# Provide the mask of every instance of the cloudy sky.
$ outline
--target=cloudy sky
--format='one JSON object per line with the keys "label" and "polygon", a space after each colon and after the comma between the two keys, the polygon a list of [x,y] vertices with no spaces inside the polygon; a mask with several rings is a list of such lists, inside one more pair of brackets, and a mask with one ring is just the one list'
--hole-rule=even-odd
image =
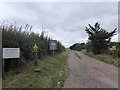
{"label": "cloudy sky", "polygon": [[[109,31],[115,30],[113,29],[117,27],[118,27],[118,3],[116,2],[92,2],[43,2],[12,2],[6,3],[1,2],[0,5],[0,22],[3,22],[3,20],[7,20],[10,22],[14,22],[16,21],[18,25],[21,25],[28,24],[33,26],[33,31],[38,33],[40,34],[42,30],[42,26],[46,27],[45,32],[46,30],[46,35],[47,35],[54,39],[61,41],[63,45],[64,45],[67,47],[77,42],[78,43],[85,42],[88,40],[88,36],[86,32],[85,31],[85,27],[88,27],[88,24],[94,25],[96,23],[94,22],[99,22],[101,25],[101,27]],[[118,39],[118,35],[117,35],[112,38],[112,41],[117,41]]]}

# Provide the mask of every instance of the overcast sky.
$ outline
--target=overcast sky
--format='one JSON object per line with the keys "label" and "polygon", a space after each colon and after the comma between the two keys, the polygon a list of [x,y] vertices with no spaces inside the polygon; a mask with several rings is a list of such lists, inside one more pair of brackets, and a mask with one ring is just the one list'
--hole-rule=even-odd
{"label": "overcast sky", "polygon": [[[88,36],[86,32],[85,31],[85,27],[88,27],[88,24],[94,25],[96,23],[94,22],[99,22],[101,25],[101,27],[109,31],[115,30],[113,29],[117,27],[118,27],[118,3],[116,2],[100,2],[75,2],[58,2],[48,2],[44,3],[40,2],[20,2],[2,3],[1,1],[0,6],[0,22],[4,21],[2,20],[7,20],[10,22],[14,22],[16,21],[18,25],[21,25],[28,24],[33,26],[33,31],[38,33],[40,34],[42,30],[42,26],[45,26],[46,28],[47,33],[46,34],[52,38],[58,40],[62,42],[62,44],[68,47],[73,44],[76,43],[86,42],[88,40]],[[118,36],[117,35],[112,38],[112,41],[116,41],[118,40]]]}

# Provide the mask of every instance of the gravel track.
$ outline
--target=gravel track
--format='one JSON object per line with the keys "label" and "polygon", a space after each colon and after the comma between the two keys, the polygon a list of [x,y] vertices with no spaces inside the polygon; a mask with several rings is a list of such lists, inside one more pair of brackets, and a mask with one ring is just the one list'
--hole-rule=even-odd
{"label": "gravel track", "polygon": [[99,61],[91,57],[87,56],[80,52],[74,51],[69,51],[68,59],[69,71],[69,76],[67,80],[65,81],[64,88],[118,88],[118,68],[113,66]]}

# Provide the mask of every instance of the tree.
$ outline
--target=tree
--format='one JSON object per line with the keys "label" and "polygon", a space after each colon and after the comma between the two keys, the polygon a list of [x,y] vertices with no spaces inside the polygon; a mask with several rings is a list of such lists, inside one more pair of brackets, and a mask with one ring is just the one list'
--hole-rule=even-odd
{"label": "tree", "polygon": [[108,31],[102,28],[100,28],[100,24],[98,22],[96,23],[95,23],[94,27],[89,24],[89,29],[87,26],[85,30],[88,34],[89,36],[88,40],[89,39],[91,43],[91,47],[93,48],[91,48],[93,53],[95,54],[99,54],[103,52],[101,51],[107,49],[113,35],[114,36],[116,33],[116,29],[117,29],[116,27],[113,31],[109,32],[106,32]]}
{"label": "tree", "polygon": [[85,46],[87,52],[90,52],[91,50],[91,43],[92,42],[88,41]]}

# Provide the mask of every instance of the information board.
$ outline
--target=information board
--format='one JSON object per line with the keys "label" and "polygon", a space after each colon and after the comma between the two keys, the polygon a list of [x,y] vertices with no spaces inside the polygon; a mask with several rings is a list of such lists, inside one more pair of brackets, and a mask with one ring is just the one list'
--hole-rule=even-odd
{"label": "information board", "polygon": [[3,48],[3,59],[15,58],[19,58],[20,56],[20,48]]}
{"label": "information board", "polygon": [[57,41],[55,40],[50,40],[49,46],[49,50],[57,50]]}

